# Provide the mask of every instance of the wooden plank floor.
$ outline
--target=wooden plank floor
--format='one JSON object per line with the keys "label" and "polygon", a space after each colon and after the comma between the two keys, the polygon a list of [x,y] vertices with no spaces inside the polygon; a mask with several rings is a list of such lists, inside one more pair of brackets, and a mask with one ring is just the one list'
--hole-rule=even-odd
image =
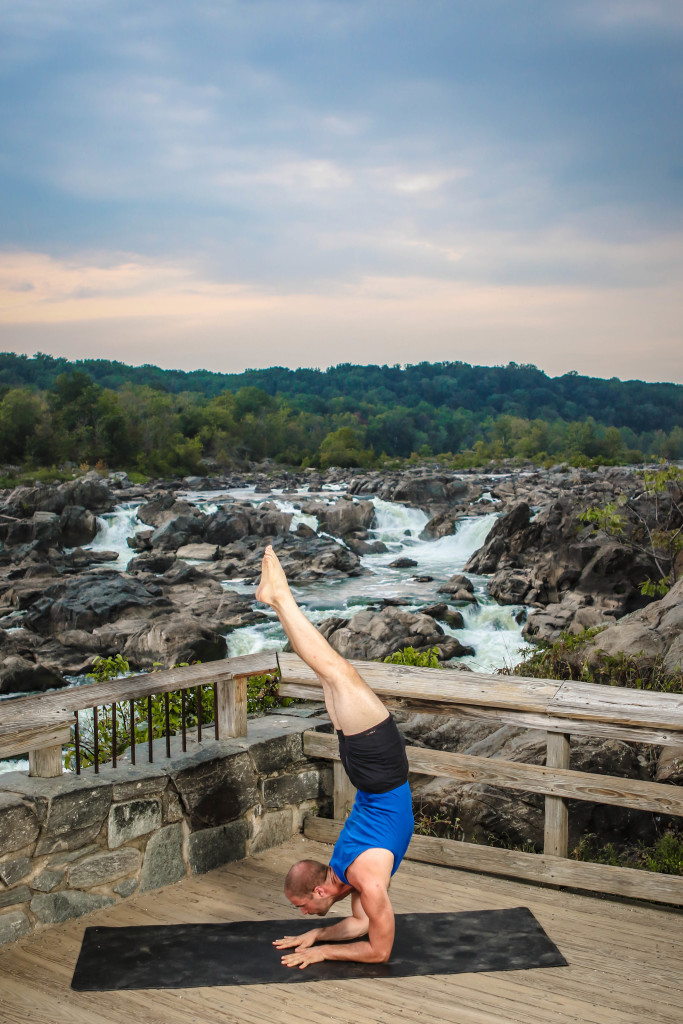
{"label": "wooden plank floor", "polygon": [[72,992],[70,982],[86,924],[131,925],[293,918],[302,932],[308,923],[284,900],[280,885],[291,861],[308,855],[326,861],[331,849],[298,836],[286,845],[151,894],[135,897],[114,908],[48,930],[0,950],[0,1024],[120,1024],[125,1021],[165,1024],[382,1024],[398,1021],[440,1024],[677,1024],[683,1020],[682,916],[676,912],[560,892],[445,868],[405,862],[392,882],[392,901],[397,912],[424,912],[528,906],[570,962],[566,968],[382,980],[315,982],[309,984],[95,993]]}

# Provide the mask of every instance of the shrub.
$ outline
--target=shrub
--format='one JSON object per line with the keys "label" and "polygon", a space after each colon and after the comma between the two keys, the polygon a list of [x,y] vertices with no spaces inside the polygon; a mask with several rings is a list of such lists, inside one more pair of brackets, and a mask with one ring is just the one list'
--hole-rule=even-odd
{"label": "shrub", "polygon": [[663,666],[663,659],[658,655],[650,666],[644,666],[636,656],[627,656],[623,654],[609,655],[599,652],[593,665],[588,665],[588,652],[583,651],[605,627],[598,627],[585,630],[578,634],[563,632],[556,641],[540,640],[535,641],[536,649],[514,668],[502,668],[500,673],[543,678],[589,682],[599,684],[674,693],[683,693],[683,671],[667,672]]}
{"label": "shrub", "polygon": [[384,663],[389,663],[407,665],[418,667],[443,668],[438,660],[438,652],[437,648],[431,648],[421,651],[411,647],[406,647],[387,656],[383,660]]}

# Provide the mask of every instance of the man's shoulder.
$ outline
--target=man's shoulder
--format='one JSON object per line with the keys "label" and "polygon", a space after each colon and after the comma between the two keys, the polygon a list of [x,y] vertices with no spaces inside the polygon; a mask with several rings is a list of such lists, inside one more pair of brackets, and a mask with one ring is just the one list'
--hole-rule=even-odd
{"label": "man's shoulder", "polygon": [[383,888],[388,888],[394,861],[393,853],[387,849],[375,847],[362,851],[348,867],[346,871],[347,880],[355,889],[361,892],[370,886],[376,886],[379,881]]}

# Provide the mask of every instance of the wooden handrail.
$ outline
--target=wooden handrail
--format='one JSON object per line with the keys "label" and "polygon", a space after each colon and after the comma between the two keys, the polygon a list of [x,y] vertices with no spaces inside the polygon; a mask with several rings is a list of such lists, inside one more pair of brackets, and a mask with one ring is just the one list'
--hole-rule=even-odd
{"label": "wooden handrail", "polygon": [[[412,747],[407,749],[411,771],[545,794],[546,805],[544,856],[415,836],[409,856],[453,866],[667,902],[683,903],[683,880],[660,874],[567,860],[568,799],[588,800],[669,815],[683,815],[683,791],[668,785],[569,770],[570,735],[602,736],[664,745],[683,741],[683,696],[572,682],[428,669],[355,660],[353,664],[389,709],[424,711],[507,723],[546,730],[548,742],[545,766]],[[209,683],[216,684],[216,717],[222,737],[246,735],[246,677],[280,670],[280,695],[318,699],[324,695],[318,678],[296,655],[267,652],[0,702],[0,757],[18,753],[23,743],[31,753],[31,774],[51,775],[61,769],[61,746],[74,711],[186,689]],[[307,731],[304,736],[304,752],[311,757],[334,760],[334,821],[307,819],[306,835],[328,841],[336,836],[353,798],[353,788],[341,769],[336,736]]]}
{"label": "wooden handrail", "polygon": [[246,680],[249,676],[277,671],[277,663],[274,652],[230,658],[221,661],[126,677],[100,683],[91,683],[58,691],[0,701],[0,757],[10,757],[29,751],[30,774],[50,777],[62,773],[61,747],[69,740],[75,712],[92,708],[183,690],[210,683],[216,683],[216,714],[221,735],[226,737],[246,735]]}
{"label": "wooden handrail", "polygon": [[[683,787],[626,778],[510,761],[502,759],[462,754],[411,746],[406,748],[411,773],[451,778],[464,783],[483,783],[510,789],[644,810],[670,815],[683,815]],[[340,759],[337,737],[331,734],[309,731],[304,734],[304,753],[313,758]]]}
{"label": "wooden handrail", "polygon": [[[683,877],[625,867],[617,867],[542,854],[536,854],[426,836],[413,835],[405,859],[464,870],[495,875],[547,885],[562,886],[673,905],[683,905]],[[334,843],[342,827],[341,821],[308,816],[304,823],[304,835],[317,842]]]}
{"label": "wooden handrail", "polygon": [[45,716],[55,710],[81,710],[118,701],[134,699],[190,688],[197,685],[223,680],[243,678],[278,670],[275,651],[236,657],[217,661],[130,676],[100,683],[95,682],[52,692],[11,699],[0,702],[0,728],[5,720],[20,719],[25,720],[27,716]]}
{"label": "wooden handrail", "polygon": [[[371,662],[351,661],[366,682],[389,709],[462,716],[496,721],[563,734],[600,736],[668,746],[683,741],[683,695],[552,680],[473,673],[460,670],[441,670]],[[322,688],[318,678],[295,654],[278,654],[281,677],[279,691],[284,696],[321,699]]]}

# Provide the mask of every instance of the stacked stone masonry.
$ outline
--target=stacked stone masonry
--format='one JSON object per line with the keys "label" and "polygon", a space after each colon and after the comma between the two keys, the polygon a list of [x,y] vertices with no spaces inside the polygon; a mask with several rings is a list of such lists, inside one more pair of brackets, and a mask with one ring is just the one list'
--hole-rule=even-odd
{"label": "stacked stone masonry", "polygon": [[106,907],[139,892],[153,890],[282,843],[301,830],[302,818],[316,808],[328,809],[332,793],[332,770],[328,763],[315,764],[303,754],[302,732],[311,728],[329,729],[327,719],[275,715],[249,721],[249,737],[221,741],[189,742],[186,754],[174,739],[171,759],[156,751],[154,762],[131,766],[124,757],[117,770],[104,765],[96,775],[92,769],[51,779],[31,778],[19,772],[0,775],[0,945],[44,927]]}

